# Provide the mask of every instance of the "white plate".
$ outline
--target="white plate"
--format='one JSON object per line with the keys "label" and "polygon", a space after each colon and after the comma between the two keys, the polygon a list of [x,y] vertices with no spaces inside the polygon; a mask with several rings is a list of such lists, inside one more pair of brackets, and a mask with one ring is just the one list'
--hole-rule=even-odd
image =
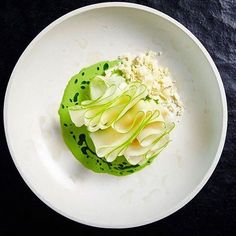
{"label": "white plate", "polygon": [[[192,199],[207,181],[215,168],[220,157],[225,139],[227,122],[227,108],[225,94],[221,79],[214,63],[204,47],[187,29],[170,17],[156,10],[142,6],[128,3],[106,3],[85,7],[69,13],[55,21],[40,33],[30,44],[20,58],[11,76],[6,93],[4,108],[4,116],[5,130],[10,151],[15,164],[25,181],[36,195],[51,208],[70,219],[86,224],[101,227],[124,228],[142,225],[162,219],[179,209]],[[152,165],[139,172],[126,177],[117,177],[105,174],[96,174],[85,168],[74,158],[64,143],[61,136],[57,111],[66,85],[68,80],[83,67],[101,60],[114,59],[120,54],[126,52],[135,53],[150,50],[164,52],[160,59],[162,64],[168,66],[174,77],[185,105],[185,112],[182,120],[172,134],[172,142],[167,149],[162,152]]]}

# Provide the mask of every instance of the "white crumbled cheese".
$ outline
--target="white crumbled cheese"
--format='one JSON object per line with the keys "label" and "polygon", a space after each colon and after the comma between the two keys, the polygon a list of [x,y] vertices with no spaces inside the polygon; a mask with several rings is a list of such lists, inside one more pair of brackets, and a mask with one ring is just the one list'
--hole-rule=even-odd
{"label": "white crumbled cheese", "polygon": [[169,112],[174,114],[178,116],[182,115],[183,111],[183,105],[177,92],[175,81],[172,80],[171,75],[168,69],[163,67],[159,65],[157,58],[161,53],[156,54],[155,52],[150,51],[145,53],[140,53],[137,57],[130,54],[125,54],[119,57],[121,63],[111,69],[106,71],[106,76],[109,77],[113,72],[118,70],[122,72],[123,77],[126,79],[127,83],[130,81],[139,81],[147,86],[148,94],[149,98],[156,100],[160,104],[164,106]]}

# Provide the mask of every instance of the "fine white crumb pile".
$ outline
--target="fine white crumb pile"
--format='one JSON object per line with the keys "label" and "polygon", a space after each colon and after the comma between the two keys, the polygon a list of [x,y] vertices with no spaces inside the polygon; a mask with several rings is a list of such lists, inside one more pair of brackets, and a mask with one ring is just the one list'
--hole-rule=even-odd
{"label": "fine white crumb pile", "polygon": [[166,113],[170,113],[177,116],[181,116],[183,112],[184,108],[176,89],[175,82],[172,78],[168,68],[160,66],[157,59],[157,53],[150,51],[145,53],[141,53],[137,56],[129,54],[125,54],[119,57],[120,64],[111,70],[107,70],[107,76],[115,70],[119,70],[122,72],[122,76],[126,79],[127,82],[139,81],[144,84],[145,84],[148,90],[148,96],[156,101],[164,107]]}

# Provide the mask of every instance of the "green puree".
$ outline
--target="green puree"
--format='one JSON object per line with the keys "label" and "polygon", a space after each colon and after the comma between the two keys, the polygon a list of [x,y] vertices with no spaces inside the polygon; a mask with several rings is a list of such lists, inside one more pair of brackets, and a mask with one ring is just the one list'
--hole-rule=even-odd
{"label": "green puree", "polygon": [[106,173],[118,176],[125,176],[140,170],[151,163],[154,158],[150,159],[146,164],[141,166],[137,165],[134,166],[129,164],[123,156],[118,157],[116,160],[110,163],[105,161],[105,159],[97,157],[94,146],[86,127],[84,126],[79,128],[74,125],[71,120],[68,110],[69,107],[80,104],[84,100],[90,99],[89,90],[90,79],[94,78],[97,75],[104,75],[105,70],[112,67],[118,63],[118,61],[104,61],[83,69],[77,74],[72,77],[66,87],[61,104],[59,109],[59,113],[62,132],[63,137],[66,144],[76,158],[86,167],[98,173]]}

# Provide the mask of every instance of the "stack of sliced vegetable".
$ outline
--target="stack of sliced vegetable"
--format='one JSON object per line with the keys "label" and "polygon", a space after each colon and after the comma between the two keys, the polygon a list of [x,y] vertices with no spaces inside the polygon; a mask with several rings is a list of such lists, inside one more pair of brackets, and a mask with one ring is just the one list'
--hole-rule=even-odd
{"label": "stack of sliced vegetable", "polygon": [[147,100],[147,89],[145,85],[137,82],[126,83],[123,77],[115,73],[109,78],[102,76],[97,76],[90,81],[90,99],[82,101],[79,105],[73,106],[69,108],[69,112],[72,122],[78,127],[85,125],[90,132],[90,136],[95,146],[97,157],[104,157],[108,162],[112,162],[118,157],[124,155],[128,162],[133,165],[137,164],[141,165],[145,164],[148,160],[156,155],[168,144],[169,140],[168,133],[174,128],[174,123],[166,123],[163,118],[158,108],[158,104],[153,100]]}

